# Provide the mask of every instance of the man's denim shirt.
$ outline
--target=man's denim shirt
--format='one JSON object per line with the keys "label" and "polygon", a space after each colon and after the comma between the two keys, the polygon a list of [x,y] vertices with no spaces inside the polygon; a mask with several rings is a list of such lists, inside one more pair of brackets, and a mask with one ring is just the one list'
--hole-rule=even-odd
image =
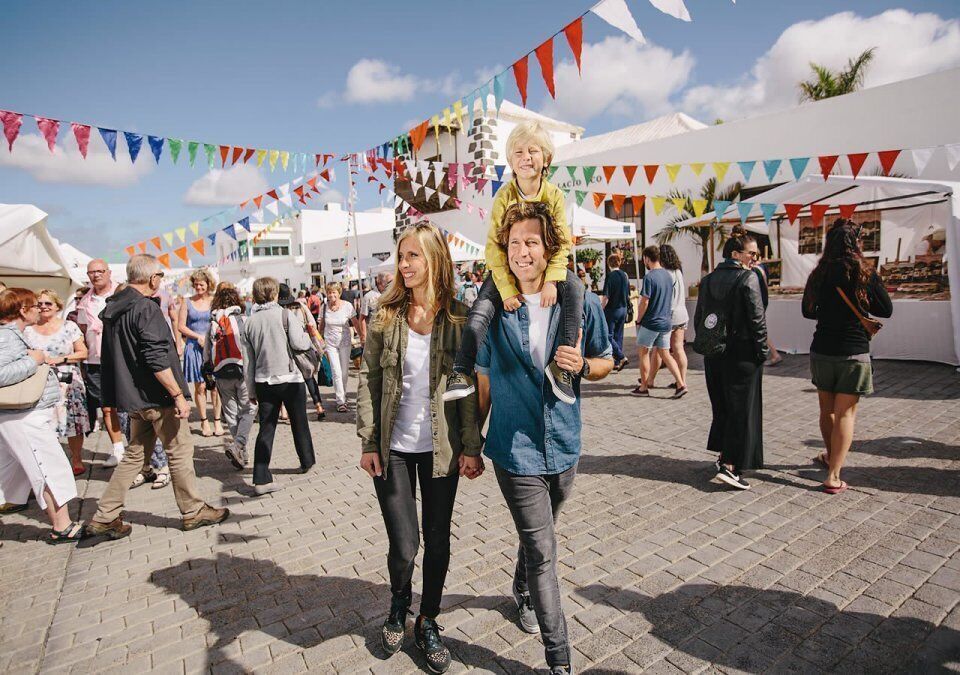
{"label": "man's denim shirt", "polygon": [[[486,338],[478,353],[477,371],[489,377],[492,411],[484,454],[503,469],[518,475],[547,475],[560,473],[574,466],[579,458],[581,447],[580,378],[575,378],[576,404],[571,405],[561,402],[555,397],[543,371],[536,369],[530,356],[529,313],[525,305],[514,312],[501,311],[491,322]],[[599,298],[587,291],[584,304],[583,334],[581,348],[585,356],[593,358],[611,358],[612,353],[607,327]],[[560,307],[553,305],[548,332],[548,354],[553,355],[559,342]]]}

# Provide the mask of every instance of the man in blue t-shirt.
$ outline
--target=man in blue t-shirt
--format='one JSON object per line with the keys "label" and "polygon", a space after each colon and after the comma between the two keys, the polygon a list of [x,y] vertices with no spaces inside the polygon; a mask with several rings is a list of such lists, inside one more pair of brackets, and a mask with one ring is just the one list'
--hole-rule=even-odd
{"label": "man in blue t-shirt", "polygon": [[639,364],[641,376],[639,385],[632,390],[631,394],[638,396],[649,396],[649,389],[655,376],[650,367],[650,349],[657,349],[659,357],[676,380],[676,389],[672,398],[679,399],[687,393],[684,380],[676,362],[669,350],[670,344],[673,289],[674,278],[660,264],[660,254],[658,246],[648,246],[643,251],[643,261],[647,271],[643,279],[637,314],[637,337]]}

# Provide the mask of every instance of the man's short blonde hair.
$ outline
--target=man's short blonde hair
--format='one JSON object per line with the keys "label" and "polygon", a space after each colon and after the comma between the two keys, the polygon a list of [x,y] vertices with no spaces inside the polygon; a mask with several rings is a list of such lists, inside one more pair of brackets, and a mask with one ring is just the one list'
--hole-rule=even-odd
{"label": "man's short blonde hair", "polygon": [[516,126],[507,137],[506,147],[507,159],[513,169],[512,160],[513,152],[517,145],[526,142],[534,144],[540,148],[544,156],[544,172],[551,166],[555,151],[555,146],[549,134],[538,121],[525,121]]}

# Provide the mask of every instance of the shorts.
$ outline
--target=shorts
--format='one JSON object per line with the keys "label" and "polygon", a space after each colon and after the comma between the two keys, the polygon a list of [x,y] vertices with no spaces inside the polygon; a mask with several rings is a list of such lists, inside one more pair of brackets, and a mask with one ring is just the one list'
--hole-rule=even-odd
{"label": "shorts", "polygon": [[861,396],[873,393],[872,380],[872,364],[867,361],[851,360],[847,357],[812,354],[810,359],[811,381],[817,389],[826,392]]}
{"label": "shorts", "polygon": [[657,331],[649,329],[641,325],[637,329],[637,343],[639,347],[669,349],[671,330],[661,331]]}
{"label": "shorts", "polygon": [[688,324],[686,321],[682,323],[672,325],[671,330],[671,331],[682,330],[686,329]]}

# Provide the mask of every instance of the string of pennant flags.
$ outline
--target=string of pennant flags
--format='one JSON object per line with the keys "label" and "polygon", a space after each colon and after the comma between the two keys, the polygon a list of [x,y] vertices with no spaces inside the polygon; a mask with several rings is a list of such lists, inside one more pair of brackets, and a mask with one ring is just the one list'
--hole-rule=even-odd
{"label": "string of pennant flags", "polygon": [[144,138],[156,164],[160,163],[165,150],[173,165],[177,165],[185,151],[186,163],[193,168],[199,155],[209,169],[215,169],[218,160],[222,168],[239,164],[246,164],[253,160],[258,169],[266,163],[272,173],[278,165],[285,171],[304,172],[312,162],[315,167],[325,166],[334,155],[329,153],[299,153],[286,150],[266,149],[217,144],[120,130],[76,122],[64,122],[52,118],[0,109],[0,119],[9,152],[13,152],[14,144],[20,134],[24,118],[29,118],[34,120],[51,153],[55,151],[61,129],[69,126],[81,157],[86,160],[94,128],[113,159],[117,160],[121,138],[125,146],[131,163],[135,163],[144,148]]}

